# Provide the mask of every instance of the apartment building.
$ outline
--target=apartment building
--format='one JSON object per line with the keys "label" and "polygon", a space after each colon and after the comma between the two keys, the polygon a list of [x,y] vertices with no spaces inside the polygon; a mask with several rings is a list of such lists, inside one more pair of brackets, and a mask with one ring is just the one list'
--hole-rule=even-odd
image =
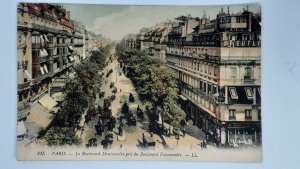
{"label": "apartment building", "polygon": [[226,13],[222,9],[213,21],[206,17],[205,12],[201,18],[180,17],[176,18],[180,20],[179,26],[174,26],[169,35],[166,61],[168,65],[175,70],[180,83],[180,99],[182,104],[182,108],[186,111],[188,120],[191,119],[193,123],[203,130],[206,134],[208,140],[219,145],[228,145],[232,146],[243,145],[261,144],[261,94],[260,90],[261,80],[261,29],[260,24],[261,16],[247,10],[236,14]]}
{"label": "apartment building", "polygon": [[[26,123],[26,127],[45,129],[51,122],[59,108],[53,94],[59,91],[65,82],[66,78],[71,71],[74,64],[86,58],[86,45],[89,39],[84,25],[80,23],[70,19],[70,12],[63,8],[61,5],[44,3],[19,3],[17,6],[17,42],[18,66],[17,70],[18,74],[18,122]],[[30,132],[37,133],[37,131],[30,130]]]}

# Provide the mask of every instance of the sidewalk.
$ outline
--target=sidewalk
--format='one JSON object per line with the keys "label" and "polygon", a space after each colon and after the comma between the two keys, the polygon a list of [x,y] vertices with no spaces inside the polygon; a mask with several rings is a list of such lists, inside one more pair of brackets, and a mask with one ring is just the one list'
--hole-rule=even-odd
{"label": "sidewalk", "polygon": [[[181,135],[178,140],[174,135],[171,135],[170,137],[163,135],[162,136],[166,143],[170,148],[171,149],[186,149],[188,148],[192,150],[200,150],[202,149],[200,144],[202,140],[200,140],[186,133],[184,137]],[[208,144],[206,150],[217,150],[217,148],[213,146],[209,145]],[[168,129],[170,125],[166,123],[164,123],[164,127]]]}

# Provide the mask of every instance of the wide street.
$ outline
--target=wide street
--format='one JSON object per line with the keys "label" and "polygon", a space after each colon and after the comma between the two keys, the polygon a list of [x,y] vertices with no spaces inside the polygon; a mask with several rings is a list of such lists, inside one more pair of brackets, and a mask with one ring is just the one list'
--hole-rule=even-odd
{"label": "wide street", "polygon": [[[101,89],[105,92],[105,96],[100,98],[98,94],[95,103],[95,107],[103,106],[103,101],[105,97],[110,97],[113,93],[110,87],[111,82],[113,82],[115,87],[117,88],[116,97],[111,103],[111,107],[112,115],[117,118],[115,127],[112,132],[113,136],[113,142],[110,148],[117,149],[123,149],[125,150],[133,148],[137,148],[141,147],[143,135],[147,138],[149,138],[155,142],[155,146],[149,149],[162,150],[165,148],[170,149],[184,148],[185,147],[191,149],[201,149],[200,144],[203,138],[205,137],[202,131],[198,129],[198,130],[193,126],[187,127],[187,133],[184,138],[182,135],[178,140],[175,135],[167,136],[160,136],[156,134],[152,134],[148,132],[148,118],[144,113],[144,118],[142,119],[137,118],[136,111],[138,106],[143,110],[145,110],[145,107],[140,100],[138,95],[131,80],[125,76],[120,67],[118,61],[115,59],[107,65],[103,70],[104,76],[103,83]],[[84,129],[81,135],[82,142],[82,146],[88,144],[89,139],[93,137],[97,139],[97,147],[102,146],[101,142],[104,138],[107,132],[103,132],[102,136],[96,134],[95,126],[99,120],[99,114],[95,115],[90,122],[84,124]],[[132,125],[130,126],[125,122],[123,127],[124,133],[122,137],[118,133],[118,128],[120,124],[121,107],[126,101],[130,110],[136,118],[137,120],[136,126]],[[133,103],[129,101],[129,94],[132,93],[135,99]],[[110,69],[114,71],[107,77],[105,76]],[[191,136],[190,134],[196,135],[197,139]],[[168,127],[166,123],[165,125],[166,129]],[[166,143],[165,147],[163,143]],[[211,146],[207,146],[211,148]]]}

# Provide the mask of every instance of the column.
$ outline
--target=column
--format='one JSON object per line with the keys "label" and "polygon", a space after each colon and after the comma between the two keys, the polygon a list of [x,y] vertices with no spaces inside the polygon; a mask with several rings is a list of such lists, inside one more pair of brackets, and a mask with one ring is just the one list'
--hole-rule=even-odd
{"label": "column", "polygon": [[254,87],[253,90],[253,105],[256,105],[256,87]]}
{"label": "column", "polygon": [[228,88],[229,87],[225,86],[225,104],[228,104]]}

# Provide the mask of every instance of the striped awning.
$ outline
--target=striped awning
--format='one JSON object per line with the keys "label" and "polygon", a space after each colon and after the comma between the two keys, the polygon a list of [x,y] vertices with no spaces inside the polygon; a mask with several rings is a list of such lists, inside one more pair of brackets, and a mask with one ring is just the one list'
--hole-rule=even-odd
{"label": "striped awning", "polygon": [[34,125],[35,127],[33,128],[37,128],[36,127],[44,129],[48,127],[48,126],[51,122],[54,117],[55,116],[50,113],[50,110],[44,107],[39,103],[35,103],[31,108],[26,120],[28,122],[34,123],[36,125]]}
{"label": "striped awning", "polygon": [[24,121],[19,121],[21,122],[17,122],[17,136],[22,136],[26,134],[26,130],[25,126]]}
{"label": "striped awning", "polygon": [[45,94],[45,95],[37,101],[44,107],[49,110],[51,110],[55,105],[56,107],[57,103],[49,94]]}

